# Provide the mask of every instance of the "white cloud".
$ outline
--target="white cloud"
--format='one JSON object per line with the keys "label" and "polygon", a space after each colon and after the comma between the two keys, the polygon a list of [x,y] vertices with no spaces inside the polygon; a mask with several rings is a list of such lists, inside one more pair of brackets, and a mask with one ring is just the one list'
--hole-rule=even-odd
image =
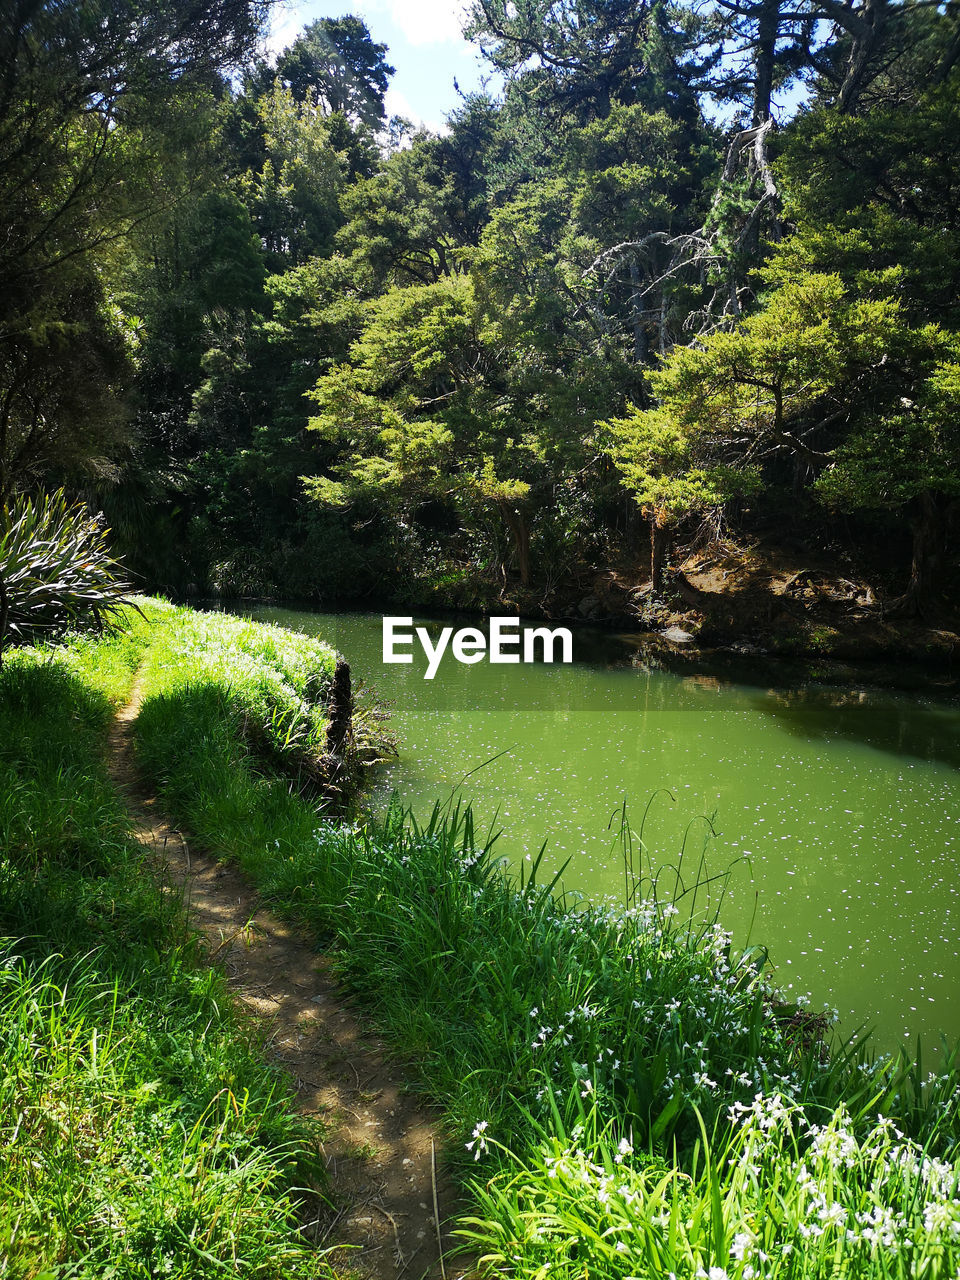
{"label": "white cloud", "polygon": [[412,45],[440,44],[449,43],[463,45],[463,29],[466,19],[466,0],[365,0],[362,6],[369,13],[388,12],[393,21]]}
{"label": "white cloud", "polygon": [[[410,45],[452,44],[465,51],[469,47],[463,36],[468,0],[356,0],[351,9],[367,19],[375,39],[382,38],[377,32],[376,15],[388,15]],[[303,26],[314,19],[320,6],[313,0],[280,0],[271,10],[270,33],[266,42],[267,51],[274,56],[291,43]]]}
{"label": "white cloud", "polygon": [[433,120],[427,120],[414,109],[403,92],[392,85],[387,89],[385,97],[385,106],[387,119],[397,116],[401,116],[411,121],[415,127],[423,127],[435,133],[443,134],[449,132],[449,128],[446,123]]}
{"label": "white cloud", "polygon": [[275,58],[282,50],[290,45],[302,29],[308,19],[304,13],[305,6],[297,0],[283,0],[271,7],[269,33],[265,42],[265,51],[271,59]]}

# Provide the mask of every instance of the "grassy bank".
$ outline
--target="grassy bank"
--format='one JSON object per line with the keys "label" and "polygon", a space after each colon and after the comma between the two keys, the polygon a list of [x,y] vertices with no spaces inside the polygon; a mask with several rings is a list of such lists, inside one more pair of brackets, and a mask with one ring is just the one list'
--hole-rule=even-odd
{"label": "grassy bank", "polygon": [[[209,723],[229,720],[232,737],[242,742],[250,759],[293,781],[299,789],[327,800],[347,800],[361,785],[363,768],[393,750],[390,739],[382,727],[375,708],[351,703],[350,727],[344,739],[331,746],[331,699],[344,694],[335,688],[338,654],[325,642],[292,633],[284,628],[245,621],[232,615],[179,608],[162,601],[141,601],[142,617],[130,622],[146,646],[143,674],[154,698],[180,700],[186,691],[211,699]],[[221,779],[229,791],[229,777]]]}
{"label": "grassy bank", "polygon": [[[507,879],[492,847],[476,839],[469,813],[439,814],[423,829],[394,812],[382,824],[353,828],[324,818],[276,772],[242,723],[257,714],[255,685],[242,652],[237,659],[216,638],[219,623],[181,611],[162,626],[145,663],[144,704],[137,725],[140,754],[174,815],[219,856],[234,858],[277,908],[308,922],[338,952],[340,971],[444,1114],[480,1210],[469,1230],[494,1267],[524,1276],[695,1277],[955,1276],[960,1257],[957,1147],[960,1076],[952,1059],[937,1078],[925,1078],[919,1062],[871,1058],[868,1046],[834,1045],[828,1054],[802,1010],[783,1005],[765,983],[760,966],[732,953],[727,935],[656,900],[618,911],[563,901],[535,875],[520,884]],[[316,642],[295,637],[293,667],[300,670]],[[215,665],[206,656],[211,644],[222,654]]]}
{"label": "grassy bank", "polygon": [[130,834],[128,818],[103,766],[107,729],[116,706],[126,699],[147,643],[147,628],[137,620],[124,635],[8,654],[0,679],[0,1275],[47,1280],[87,1277],[317,1276],[330,1272],[298,1234],[300,1186],[320,1181],[314,1137],[292,1112],[285,1084],[261,1059],[248,1027],[239,1024],[220,976],[203,965],[177,896],[162,890]]}

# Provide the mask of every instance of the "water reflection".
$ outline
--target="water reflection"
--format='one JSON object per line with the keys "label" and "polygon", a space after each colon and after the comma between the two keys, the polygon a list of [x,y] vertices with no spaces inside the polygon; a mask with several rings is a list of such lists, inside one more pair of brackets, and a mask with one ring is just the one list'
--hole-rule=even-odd
{"label": "water reflection", "polygon": [[909,699],[871,691],[805,687],[791,690],[772,689],[757,698],[755,705],[759,711],[774,716],[785,729],[805,739],[833,740],[839,738],[857,740],[879,750],[960,767],[960,709],[955,702],[935,704],[913,697]]}

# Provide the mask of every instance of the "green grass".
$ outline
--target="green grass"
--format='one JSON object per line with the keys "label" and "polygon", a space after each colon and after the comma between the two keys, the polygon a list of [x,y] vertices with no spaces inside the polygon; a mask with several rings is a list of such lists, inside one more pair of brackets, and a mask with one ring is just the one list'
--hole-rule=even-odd
{"label": "green grass", "polygon": [[159,697],[177,699],[205,689],[230,716],[233,735],[244,743],[252,756],[290,779],[308,796],[323,796],[342,805],[353,799],[362,787],[364,768],[386,758],[395,748],[383,725],[385,714],[361,700],[353,699],[350,731],[332,757],[327,739],[330,695],[338,656],[330,644],[280,627],[255,623],[226,614],[201,612],[160,601],[142,599],[137,602],[143,617],[129,616],[135,634],[149,642],[142,671],[148,686],[160,691]]}
{"label": "green grass", "polygon": [[[866,1043],[834,1044],[828,1056],[799,1009],[785,1007],[766,983],[756,956],[735,956],[728,936],[708,921],[683,918],[661,899],[617,910],[559,899],[553,885],[509,880],[489,843],[476,839],[469,812],[438,813],[424,829],[394,810],[385,822],[361,828],[330,822],[268,769],[238,725],[236,699],[246,682],[228,666],[214,673],[201,652],[209,621],[196,622],[197,647],[179,669],[159,661],[148,666],[145,703],[137,724],[140,753],[172,812],[218,855],[235,858],[268,899],[337,947],[339,972],[407,1063],[420,1088],[442,1106],[451,1140],[482,1211],[469,1229],[494,1266],[525,1276],[660,1276],[695,1276],[714,1268],[743,1280],[752,1274],[805,1277],[852,1274],[938,1276],[960,1261],[951,1224],[923,1236],[915,1224],[946,1213],[943,1187],[878,1177],[875,1125],[880,1112],[920,1146],[956,1167],[960,1078],[955,1055],[935,1079],[906,1057],[874,1060]],[[841,1197],[847,1217],[808,1239],[799,1229],[816,1205],[803,1188],[818,1129],[843,1124],[859,1152],[839,1172],[818,1164],[814,1174]],[[869,1214],[877,1207],[896,1216],[917,1241],[898,1272],[882,1247],[866,1251],[848,1214]],[[751,1108],[756,1097],[790,1099],[764,1133],[772,1144],[744,1183],[743,1126],[732,1123],[730,1108]],[[759,1238],[772,1221],[781,1250],[776,1265],[745,1248],[731,1254],[736,1240]],[[614,1205],[602,1180],[626,1164],[630,1192]],[[668,1249],[649,1224],[669,1206]],[[622,1251],[615,1247],[624,1232],[651,1243]],[[537,1220],[553,1223],[539,1238]]]}
{"label": "green grass", "polygon": [[199,612],[156,601],[141,601],[151,638],[144,671],[149,682],[160,680],[167,695],[177,697],[186,683],[217,690],[233,714],[235,730],[257,753],[281,769],[307,782],[323,774],[320,764],[327,751],[327,699],[336,664],[337,652],[324,642],[295,635],[283,628],[245,621],[228,614]]}
{"label": "green grass", "polygon": [[504,1151],[506,1168],[486,1184],[473,1186],[480,1213],[464,1222],[462,1233],[498,1274],[505,1269],[521,1275],[619,1280],[623,1277],[709,1277],[713,1280],[822,1280],[956,1276],[960,1255],[960,1209],[957,1165],[932,1158],[884,1119],[859,1132],[842,1105],[821,1125],[811,1125],[801,1109],[775,1097],[760,1097],[708,1137],[706,1129],[686,1167],[636,1154],[626,1138],[615,1143],[598,1131],[595,1107],[570,1131],[558,1112],[555,1125],[523,1157]]}
{"label": "green grass", "polygon": [[249,1028],[238,1021],[221,976],[204,966],[177,895],[163,891],[130,835],[127,815],[102,765],[106,730],[116,706],[126,699],[151,632],[139,619],[124,634],[8,653],[0,681],[0,1275],[25,1278],[209,1276],[304,1277],[331,1273],[297,1231],[301,1212],[316,1216],[317,1195],[296,1187],[323,1184],[314,1134],[292,1111],[287,1086],[277,1072],[265,1065]]}

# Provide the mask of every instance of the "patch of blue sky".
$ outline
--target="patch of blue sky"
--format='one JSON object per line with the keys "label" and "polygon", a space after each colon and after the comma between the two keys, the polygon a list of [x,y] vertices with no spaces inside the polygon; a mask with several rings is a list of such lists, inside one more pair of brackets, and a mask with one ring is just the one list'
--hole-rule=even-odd
{"label": "patch of blue sky", "polygon": [[388,62],[396,68],[386,98],[387,116],[401,115],[434,131],[444,131],[446,116],[460,104],[462,95],[480,90],[486,78],[495,93],[500,83],[480,56],[479,49],[463,37],[464,5],[454,0],[285,0],[273,9],[268,51],[272,58],[295,39],[304,26],[320,18],[354,13],[365,21],[374,41],[388,45]]}

